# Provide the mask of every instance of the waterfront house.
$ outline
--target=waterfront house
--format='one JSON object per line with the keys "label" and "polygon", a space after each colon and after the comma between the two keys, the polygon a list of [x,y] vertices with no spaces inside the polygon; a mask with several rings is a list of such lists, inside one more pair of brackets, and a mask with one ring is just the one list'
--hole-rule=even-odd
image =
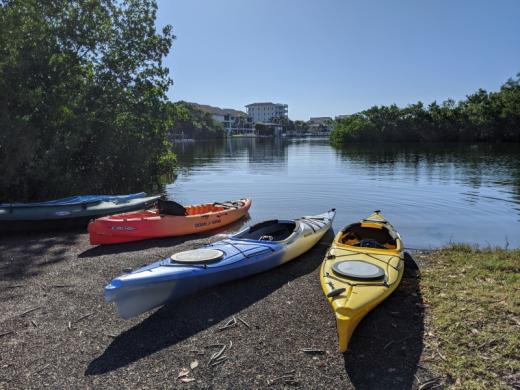
{"label": "waterfront house", "polygon": [[333,121],[331,117],[311,117],[307,123],[309,131],[312,135],[329,135],[332,129]]}
{"label": "waterfront house", "polygon": [[193,107],[203,112],[210,114],[213,120],[217,122],[222,123],[228,135],[245,134],[254,134],[254,127],[252,121],[245,112],[233,109],[216,107],[214,106],[191,103]]}

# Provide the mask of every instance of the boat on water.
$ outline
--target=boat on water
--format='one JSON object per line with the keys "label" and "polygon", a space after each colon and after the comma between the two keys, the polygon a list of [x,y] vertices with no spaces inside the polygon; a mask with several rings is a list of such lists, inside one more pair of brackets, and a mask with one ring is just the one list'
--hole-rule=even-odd
{"label": "boat on water", "polygon": [[380,211],[376,211],[367,218],[347,226],[337,234],[322,264],[320,271],[320,280],[322,289],[335,314],[340,352],[345,352],[355,328],[364,317],[391,294],[398,286],[403,276],[404,268],[404,248],[400,235],[390,223],[381,215]]}
{"label": "boat on water", "polygon": [[111,214],[143,209],[151,207],[161,196],[148,196],[145,192],[125,195],[82,195],[47,201],[27,203],[0,203],[0,232],[65,228],[76,226],[86,226],[91,219]]}
{"label": "boat on water", "polygon": [[178,300],[202,290],[219,284],[265,271],[288,262],[303,254],[315,245],[331,227],[335,214],[335,209],[319,215],[308,216],[292,220],[270,220],[253,225],[230,237],[198,249],[176,253],[169,257],[137,269],[113,279],[105,288],[104,293],[105,301],[115,303],[119,315],[124,318],[130,318],[171,301]]}
{"label": "boat on water", "polygon": [[235,201],[217,202],[197,205],[183,206],[175,202],[159,199],[156,207],[141,211],[118,214],[96,219],[88,225],[88,229],[91,245],[114,244],[148,239],[153,238],[179,236],[204,232],[228,225],[246,216],[251,205],[251,199],[240,199]]}
{"label": "boat on water", "polygon": [[253,133],[238,133],[236,134],[232,134],[232,138],[255,138],[260,137],[257,134]]}

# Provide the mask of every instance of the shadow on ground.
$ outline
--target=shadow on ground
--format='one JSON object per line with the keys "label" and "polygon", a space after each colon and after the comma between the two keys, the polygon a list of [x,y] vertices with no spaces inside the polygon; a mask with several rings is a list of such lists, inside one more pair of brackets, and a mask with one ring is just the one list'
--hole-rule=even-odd
{"label": "shadow on ground", "polygon": [[[188,241],[195,240],[202,240],[206,238],[209,238],[213,235],[207,235],[197,234],[199,235],[194,235],[178,237],[168,237],[125,243],[94,246],[78,254],[78,258],[89,258],[110,255],[118,255],[124,253],[137,252],[155,248],[164,248],[176,246]],[[204,246],[206,244],[200,244],[200,246]]]}
{"label": "shadow on ground", "polygon": [[419,286],[419,270],[413,258],[407,253],[405,257],[405,271],[403,279],[400,285],[392,295],[365,318],[357,328],[350,343],[348,352],[344,353],[345,369],[355,389],[409,389],[413,387],[415,376],[423,349],[424,311]]}
{"label": "shadow on ground", "polygon": [[42,272],[46,266],[67,260],[67,251],[71,248],[75,246],[79,239],[79,231],[66,232],[62,232],[34,233],[7,235],[0,239],[0,272],[3,280],[20,280],[30,276],[34,276]]}
{"label": "shadow on ground", "polygon": [[[94,246],[83,252],[78,255],[79,258],[88,258],[115,254],[119,254],[125,252],[134,252],[141,251],[153,248],[161,248],[179,245],[187,241],[208,239],[216,236],[217,235],[227,235],[236,232],[242,228],[250,220],[249,215],[229,225],[227,225],[221,228],[202,233],[176,237],[170,237],[150,239],[139,241],[118,244]],[[202,244],[199,246],[203,246],[206,244]]]}
{"label": "shadow on ground", "polygon": [[85,371],[85,375],[99,375],[112,371],[169,347],[188,338],[237,313],[267,296],[290,281],[312,272],[319,266],[333,237],[333,232],[329,231],[319,244],[298,259],[276,269],[244,279],[228,283],[206,291],[177,304],[172,303],[163,307],[137,325],[118,336],[107,348],[102,355],[91,362]]}

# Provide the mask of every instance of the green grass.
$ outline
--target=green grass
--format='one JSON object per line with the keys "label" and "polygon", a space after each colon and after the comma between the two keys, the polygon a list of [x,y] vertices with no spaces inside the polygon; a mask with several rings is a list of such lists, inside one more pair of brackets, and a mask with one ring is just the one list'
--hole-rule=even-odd
{"label": "green grass", "polygon": [[429,348],[437,353],[433,364],[442,372],[453,379],[449,387],[454,389],[511,388],[520,384],[520,250],[509,251],[501,249],[479,249],[464,245],[457,244],[433,253],[422,273],[421,283],[424,300],[429,307],[431,325],[430,338],[426,338]]}

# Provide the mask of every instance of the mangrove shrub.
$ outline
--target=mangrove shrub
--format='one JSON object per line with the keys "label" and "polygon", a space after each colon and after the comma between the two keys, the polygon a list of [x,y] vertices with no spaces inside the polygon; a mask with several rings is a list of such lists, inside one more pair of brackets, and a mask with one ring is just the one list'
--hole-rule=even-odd
{"label": "mangrove shrub", "polygon": [[439,104],[435,101],[426,107],[420,102],[401,108],[395,105],[387,106],[376,106],[361,112],[336,120],[331,136],[331,141],[338,145],[353,142],[453,142],[461,142],[465,141],[478,142],[520,142],[520,73],[516,79],[510,79],[496,92],[487,92],[481,89],[457,103],[451,99]]}
{"label": "mangrove shrub", "polygon": [[172,170],[175,160],[166,136],[170,123],[168,118],[165,93],[172,82],[162,61],[169,51],[174,38],[170,25],[157,32],[155,25],[157,5],[154,0],[0,0],[0,201],[42,199],[89,192],[116,192],[138,190],[148,187],[157,175]]}
{"label": "mangrove shrub", "polygon": [[173,124],[170,130],[170,136],[174,139],[218,139],[224,138],[226,134],[223,124],[214,120],[210,113],[204,112],[188,102],[180,101],[173,103],[168,103],[168,111]]}

